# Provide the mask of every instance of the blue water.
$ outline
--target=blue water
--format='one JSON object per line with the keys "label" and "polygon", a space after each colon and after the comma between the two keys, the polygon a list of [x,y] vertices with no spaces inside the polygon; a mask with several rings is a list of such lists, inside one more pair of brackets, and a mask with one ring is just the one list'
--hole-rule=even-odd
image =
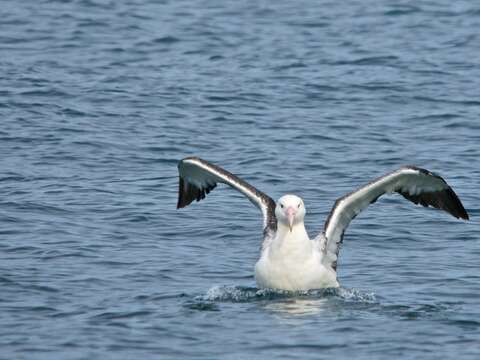
{"label": "blue water", "polygon": [[[473,1],[255,1],[96,1],[2,1],[0,44],[0,359],[383,359],[480,359],[480,244],[479,240],[480,116],[480,5]],[[255,289],[253,270],[261,242],[261,222],[258,211],[239,194],[219,186],[204,202],[176,211],[177,160],[190,155],[200,156],[238,174],[274,198],[292,192],[304,197],[308,213],[306,220],[311,236],[318,234],[335,198],[405,163],[421,166],[443,175],[458,193],[472,219],[467,223],[443,213],[415,206],[398,196],[384,197],[354,220],[346,234],[339,262],[340,289],[291,294]]]}

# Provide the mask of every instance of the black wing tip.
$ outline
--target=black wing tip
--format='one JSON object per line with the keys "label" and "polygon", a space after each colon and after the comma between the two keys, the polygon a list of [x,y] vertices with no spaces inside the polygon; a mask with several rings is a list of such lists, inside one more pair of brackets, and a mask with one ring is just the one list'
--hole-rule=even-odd
{"label": "black wing tip", "polygon": [[462,204],[462,210],[463,210],[460,215],[461,215],[460,218],[464,220],[470,220],[469,214],[468,213],[464,207],[463,206]]}
{"label": "black wing tip", "polygon": [[[200,189],[190,183],[186,180],[179,174],[179,189],[178,194],[177,209],[183,208],[191,204],[194,200],[198,201],[205,198],[205,189]],[[182,165],[189,162],[194,161],[202,162],[202,159],[195,156],[189,156],[182,159],[178,162],[177,167],[180,169]],[[207,187],[206,192],[207,193],[212,189]]]}
{"label": "black wing tip", "polygon": [[205,198],[208,193],[218,185],[216,184],[210,185],[204,188],[200,188],[192,184],[187,181],[181,176],[179,176],[179,188],[177,205],[177,209],[183,208],[191,204],[194,200],[199,201]]}
{"label": "black wing tip", "polygon": [[186,207],[190,204],[197,198],[198,190],[196,187],[184,180],[182,176],[179,176],[179,189],[178,196],[177,209]]}
{"label": "black wing tip", "polygon": [[180,175],[179,177],[179,189],[178,194],[177,209],[183,208],[190,204],[191,202],[192,201],[188,202],[186,198],[186,192],[184,191],[185,187],[185,183],[184,180]]}
{"label": "black wing tip", "polygon": [[463,213],[465,214],[458,215],[460,216],[458,218],[468,221],[470,220],[469,216],[467,212]]}
{"label": "black wing tip", "polygon": [[181,204],[179,200],[177,203],[176,209],[178,209],[176,210],[183,208],[187,206],[188,205]]}
{"label": "black wing tip", "polygon": [[469,216],[463,205],[458,197],[451,187],[445,189],[440,191],[428,193],[424,193],[417,195],[412,195],[399,191],[398,192],[404,197],[408,200],[416,204],[419,204],[425,207],[429,207],[429,206],[446,211],[448,213],[454,217],[458,219],[469,220]]}
{"label": "black wing tip", "polygon": [[446,195],[446,202],[437,206],[426,201],[420,197],[415,196],[411,197],[402,193],[402,195],[408,199],[416,204],[420,203],[422,205],[426,207],[431,206],[443,209],[449,213],[453,216],[458,219],[469,220],[469,216],[463,205],[458,197],[451,187],[447,183],[444,178],[437,174],[426,169],[411,165],[406,165],[401,167],[401,169],[406,169],[415,170],[426,175],[432,176],[437,178],[444,182],[448,187],[444,190],[439,192],[440,194],[443,193]]}
{"label": "black wing tip", "polygon": [[448,200],[445,204],[445,208],[443,208],[458,219],[469,220],[470,220],[470,218],[462,203],[453,189],[449,186],[445,191]]}
{"label": "black wing tip", "polygon": [[467,212],[463,212],[465,213],[458,213],[456,214],[450,213],[451,215],[458,219],[462,219],[463,220],[468,221],[470,220],[469,216]]}

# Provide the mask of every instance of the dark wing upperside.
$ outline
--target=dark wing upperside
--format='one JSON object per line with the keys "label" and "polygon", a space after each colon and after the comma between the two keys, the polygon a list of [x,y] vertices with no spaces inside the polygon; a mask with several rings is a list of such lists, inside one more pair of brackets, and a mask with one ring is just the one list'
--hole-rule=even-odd
{"label": "dark wing upperside", "polygon": [[223,183],[230,186],[244,195],[256,206],[260,209],[263,215],[263,227],[265,235],[270,232],[276,231],[277,223],[275,215],[275,202],[268,196],[235,175],[217,166],[197,157],[189,157],[182,160],[178,163],[179,177],[179,191],[177,209],[182,208],[187,206],[195,200],[198,201],[204,199],[207,194],[216,187],[218,183]]}
{"label": "dark wing upperside", "polygon": [[443,178],[424,169],[411,166],[406,166],[379,178],[351,193],[339,198],[335,203],[324,226],[322,242],[322,248],[325,254],[324,260],[335,269],[340,246],[343,240],[344,233],[351,221],[363,210],[385,193],[396,192],[416,204],[420,204],[426,207],[430,206],[447,212],[456,218],[469,219],[468,215],[456,194]]}

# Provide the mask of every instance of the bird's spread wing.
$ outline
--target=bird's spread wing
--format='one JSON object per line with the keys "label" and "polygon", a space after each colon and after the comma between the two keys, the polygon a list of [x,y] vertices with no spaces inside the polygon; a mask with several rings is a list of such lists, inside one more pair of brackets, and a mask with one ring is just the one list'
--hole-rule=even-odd
{"label": "bird's spread wing", "polygon": [[385,193],[391,193],[396,192],[416,204],[420,204],[426,207],[431,206],[445,211],[457,218],[468,219],[468,215],[456,194],[443,178],[424,169],[411,166],[405,166],[396,171],[379,178],[353,192],[338,199],[335,203],[324,226],[324,232],[320,236],[325,262],[335,270],[339,249],[342,242],[344,233],[349,224],[359,213]]}
{"label": "bird's spread wing", "polygon": [[245,195],[248,199],[262,211],[263,217],[263,225],[265,233],[276,230],[275,202],[268,196],[233,174],[217,166],[199,158],[193,157],[189,157],[182,160],[178,163],[179,177],[179,191],[177,208],[182,208],[193,202],[194,200],[199,201],[204,198],[212,190],[217,186],[217,183],[223,183],[228,185]]}

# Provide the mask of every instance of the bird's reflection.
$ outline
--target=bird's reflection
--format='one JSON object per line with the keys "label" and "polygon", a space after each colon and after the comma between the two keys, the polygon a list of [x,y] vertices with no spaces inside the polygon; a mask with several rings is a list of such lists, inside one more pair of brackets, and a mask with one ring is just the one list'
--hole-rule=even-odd
{"label": "bird's reflection", "polygon": [[294,299],[287,299],[282,301],[270,302],[263,304],[264,309],[273,313],[280,315],[307,316],[315,315],[325,311],[328,300],[327,298],[318,298],[314,299],[302,298],[298,298]]}

